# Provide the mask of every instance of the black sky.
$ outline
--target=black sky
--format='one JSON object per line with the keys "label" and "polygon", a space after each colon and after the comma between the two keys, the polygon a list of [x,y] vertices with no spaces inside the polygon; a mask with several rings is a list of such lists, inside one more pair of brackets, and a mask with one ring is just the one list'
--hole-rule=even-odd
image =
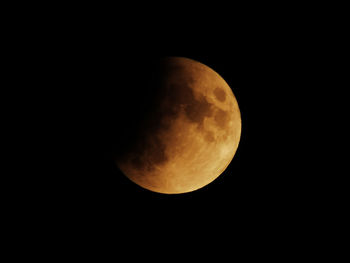
{"label": "black sky", "polygon": [[[108,214],[118,210],[124,215],[124,209],[131,210],[136,213],[143,211],[147,214],[151,211],[157,215],[174,211],[181,215],[185,216],[197,209],[209,214],[224,213],[234,210],[239,214],[255,216],[261,213],[270,213],[277,214],[285,212],[287,207],[299,200],[297,192],[302,189],[303,179],[294,173],[299,159],[289,149],[291,142],[289,135],[293,125],[288,125],[288,118],[298,110],[285,108],[285,104],[291,102],[293,95],[289,93],[293,88],[292,65],[295,61],[295,51],[290,50],[290,45],[281,44],[281,37],[276,33],[269,35],[265,34],[250,36],[244,34],[233,37],[225,42],[208,41],[204,38],[187,38],[185,43],[179,35],[176,42],[168,37],[160,35],[147,45],[134,39],[129,44],[129,39],[125,38],[93,42],[86,47],[78,46],[74,51],[69,51],[76,56],[77,64],[70,65],[77,82],[71,83],[66,92],[70,98],[74,113],[70,118],[73,132],[70,139],[77,148],[69,153],[76,170],[64,176],[74,200],[79,200],[81,208],[101,210]],[[238,150],[232,162],[225,172],[211,184],[195,192],[182,195],[164,195],[153,193],[143,189],[127,180],[115,166],[111,156],[113,142],[122,128],[126,120],[138,113],[140,106],[147,97],[149,88],[145,81],[151,72],[155,61],[164,56],[183,56],[202,62],[217,71],[226,81],[232,89],[238,101],[242,116],[242,134]],[[147,40],[154,36],[143,36]]]}
{"label": "black sky", "polygon": [[[64,33],[62,38],[55,36],[47,40],[45,61],[54,62],[55,67],[47,69],[47,76],[53,95],[46,103],[55,105],[56,110],[47,119],[64,124],[54,126],[57,135],[49,139],[57,145],[55,163],[48,171],[49,177],[39,183],[49,197],[45,200],[47,207],[62,211],[59,216],[72,218],[82,225],[92,222],[103,229],[117,231],[128,228],[131,232],[156,229],[161,233],[163,229],[174,232],[184,226],[200,235],[208,231],[235,233],[266,231],[272,227],[288,225],[292,231],[301,216],[309,213],[315,205],[311,190],[315,177],[304,167],[305,159],[301,142],[306,139],[303,112],[304,94],[308,93],[308,83],[304,82],[304,76],[308,74],[309,52],[311,47],[306,36],[293,37],[295,32],[288,23],[277,23],[267,20],[248,20],[242,16],[221,27],[215,28],[198,23],[191,23],[192,27],[181,26],[163,27],[156,31],[149,25],[139,25],[126,28],[121,23],[114,27],[92,27],[72,28]],[[211,184],[195,192],[179,195],[167,195],[154,193],[139,187],[123,176],[114,163],[112,156],[114,142],[119,136],[125,121],[130,121],[129,116],[137,116],[151,89],[144,80],[149,77],[158,59],[165,56],[181,56],[196,60],[212,68],[222,76],[233,90],[241,110],[242,124],[241,140],[234,159],[222,175]]]}
{"label": "black sky", "polygon": [[[9,42],[13,49],[3,49],[11,61],[5,68],[15,70],[8,89],[16,95],[4,112],[8,117],[13,109],[19,111],[19,117],[9,118],[19,125],[14,138],[4,137],[11,145],[23,137],[30,145],[11,146],[18,156],[9,177],[14,181],[13,185],[3,184],[6,205],[11,209],[2,213],[14,223],[4,226],[12,238],[22,243],[31,251],[48,252],[52,258],[67,251],[89,256],[100,246],[99,262],[107,249],[118,260],[124,252],[129,262],[135,254],[153,260],[158,256],[166,260],[191,251],[196,257],[212,255],[216,262],[223,253],[229,261],[242,252],[244,258],[276,255],[281,251],[284,257],[308,250],[319,241],[323,242],[325,225],[334,226],[327,221],[335,214],[324,207],[334,207],[341,197],[334,201],[329,198],[341,183],[337,181],[334,186],[328,184],[337,174],[336,168],[325,169],[331,155],[337,155],[336,151],[326,151],[323,145],[334,142],[329,133],[336,122],[330,112],[328,93],[333,94],[334,80],[326,66],[333,67],[334,63],[328,63],[325,51],[330,50],[329,57],[345,57],[327,45],[338,35],[346,36],[342,30],[338,33],[327,10],[319,10],[321,3],[304,4],[244,3],[245,7],[230,3],[226,6],[211,2],[179,7],[177,3],[155,4],[130,2],[129,8],[118,2],[114,8],[88,3],[57,7],[33,6],[38,15],[22,6],[14,8],[15,15],[5,18],[5,28],[12,33],[3,42]],[[218,179],[207,186],[194,192],[180,195],[167,195],[150,192],[134,184],[121,173],[114,163],[112,154],[127,122],[134,129],[132,119],[138,117],[152,89],[145,80],[150,76],[157,61],[164,56],[179,56],[197,60],[218,72],[232,88],[241,110],[242,124],[241,140],[233,161]],[[19,248],[15,247],[15,254],[28,255]],[[58,250],[52,253],[44,245]],[[23,167],[25,171],[18,171],[16,167]],[[327,242],[342,239],[330,238]]]}

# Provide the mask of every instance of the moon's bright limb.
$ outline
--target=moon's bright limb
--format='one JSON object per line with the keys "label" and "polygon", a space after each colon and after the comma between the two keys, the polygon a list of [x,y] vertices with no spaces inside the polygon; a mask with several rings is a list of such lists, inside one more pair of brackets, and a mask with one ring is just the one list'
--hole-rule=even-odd
{"label": "moon's bright limb", "polygon": [[160,89],[157,98],[157,105],[145,120],[141,131],[131,147],[117,160],[117,164],[123,173],[131,180],[140,186],[149,190],[161,193],[172,194],[189,192],[199,189],[216,179],[227,167],[233,158],[237,149],[241,133],[241,117],[239,107],[232,90],[220,75],[205,65],[190,59],[178,57],[170,57],[162,60],[161,67]]}

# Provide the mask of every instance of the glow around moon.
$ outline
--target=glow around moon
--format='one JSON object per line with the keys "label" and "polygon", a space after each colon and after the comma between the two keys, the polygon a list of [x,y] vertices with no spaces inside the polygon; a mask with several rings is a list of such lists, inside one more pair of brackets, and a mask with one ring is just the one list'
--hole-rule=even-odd
{"label": "glow around moon", "polygon": [[117,164],[123,173],[132,181],[142,187],[155,192],[170,194],[176,194],[194,191],[205,186],[214,180],[227,168],[234,156],[239,143],[241,131],[241,117],[239,107],[232,90],[220,75],[205,65],[190,59],[177,57],[168,57],[161,62],[161,70],[159,78],[159,92],[157,93],[155,106],[152,111],[145,115],[144,122],[140,127],[140,131],[130,147],[117,160]]}

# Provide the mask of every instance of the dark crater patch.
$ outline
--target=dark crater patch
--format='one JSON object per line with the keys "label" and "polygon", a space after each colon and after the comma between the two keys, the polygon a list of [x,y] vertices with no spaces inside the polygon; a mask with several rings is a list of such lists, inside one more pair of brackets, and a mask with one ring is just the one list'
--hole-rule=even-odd
{"label": "dark crater patch", "polygon": [[204,97],[198,100],[193,99],[192,103],[186,105],[185,108],[185,112],[188,119],[200,125],[203,123],[205,117],[211,117],[213,112],[212,108],[214,108],[212,104],[207,102],[207,101]]}
{"label": "dark crater patch", "polygon": [[214,94],[217,99],[222,102],[224,102],[226,98],[226,94],[224,90],[221,88],[217,88],[214,90]]}

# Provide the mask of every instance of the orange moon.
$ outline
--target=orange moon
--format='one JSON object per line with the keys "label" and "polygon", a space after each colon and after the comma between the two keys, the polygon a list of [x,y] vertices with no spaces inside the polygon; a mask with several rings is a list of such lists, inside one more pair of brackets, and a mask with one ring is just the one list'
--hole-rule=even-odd
{"label": "orange moon", "polygon": [[194,191],[207,185],[217,178],[225,170],[232,160],[236,152],[239,143],[241,132],[241,115],[237,101],[230,87],[220,75],[206,65],[187,58],[177,57],[167,57],[160,62],[160,71],[157,84],[159,88],[155,100],[154,108],[146,113],[138,135],[133,141],[128,149],[115,160],[120,169],[131,181],[144,188],[155,192],[167,194],[179,194]]}

